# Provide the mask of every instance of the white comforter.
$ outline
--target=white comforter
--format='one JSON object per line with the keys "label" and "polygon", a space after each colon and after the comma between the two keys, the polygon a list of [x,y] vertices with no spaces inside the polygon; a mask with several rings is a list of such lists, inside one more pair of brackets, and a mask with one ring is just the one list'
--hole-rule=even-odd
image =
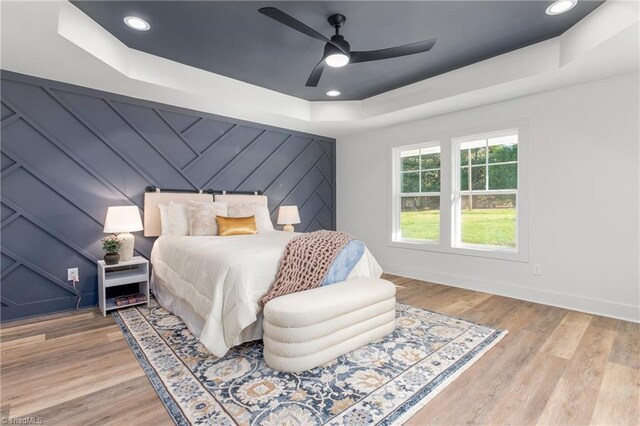
{"label": "white comforter", "polygon": [[[205,323],[199,338],[208,350],[217,356],[223,356],[229,348],[242,342],[241,331],[256,322],[261,309],[257,302],[275,280],[279,263],[286,245],[297,233],[274,231],[256,235],[219,237],[169,236],[157,238],[150,256],[154,274],[161,279],[173,296],[187,302],[196,314],[202,317]],[[379,277],[383,270],[366,248],[363,256],[350,274],[349,279],[359,277]]]}

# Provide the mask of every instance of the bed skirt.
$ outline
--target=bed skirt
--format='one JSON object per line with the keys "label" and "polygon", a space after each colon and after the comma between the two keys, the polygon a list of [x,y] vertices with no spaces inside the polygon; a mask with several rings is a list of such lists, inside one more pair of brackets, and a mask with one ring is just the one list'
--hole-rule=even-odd
{"label": "bed skirt", "polygon": [[[165,281],[152,271],[151,278],[151,290],[159,304],[165,309],[182,319],[189,330],[192,334],[199,338],[205,325],[205,319],[194,311],[192,307],[185,300],[174,295],[169,288],[164,282]],[[260,311],[255,322],[244,329],[234,345],[238,345],[242,343],[262,339],[263,335],[263,316],[262,311]]]}

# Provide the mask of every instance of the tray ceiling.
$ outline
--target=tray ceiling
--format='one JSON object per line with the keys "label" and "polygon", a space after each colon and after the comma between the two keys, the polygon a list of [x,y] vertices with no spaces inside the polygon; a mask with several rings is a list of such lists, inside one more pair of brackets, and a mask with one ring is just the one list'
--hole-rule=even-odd
{"label": "tray ceiling", "polygon": [[[357,1],[333,2],[252,2],[156,1],[72,1],[76,6],[129,47],[178,62],[306,100],[360,100],[560,35],[604,2],[598,1],[580,1],[574,9],[562,15],[549,16],[544,13],[550,1],[447,1],[379,2]],[[258,13],[258,8],[266,6],[277,7],[327,36],[333,33],[325,18],[334,13],[342,13],[348,18],[341,32],[351,44],[353,50],[372,50],[434,38],[439,39],[432,51],[422,54],[367,63],[350,64],[342,68],[327,68],[317,88],[304,87],[307,77],[322,55],[323,43],[300,34]],[[124,25],[123,18],[129,15],[141,16],[151,24],[151,30],[144,32],[135,31]],[[342,91],[340,98],[328,98],[325,93],[333,88]]]}

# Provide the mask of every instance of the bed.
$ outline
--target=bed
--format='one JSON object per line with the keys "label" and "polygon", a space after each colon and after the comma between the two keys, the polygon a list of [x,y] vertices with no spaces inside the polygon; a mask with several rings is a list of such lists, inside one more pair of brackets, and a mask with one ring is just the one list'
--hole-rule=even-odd
{"label": "bed", "polygon": [[[241,343],[262,338],[262,312],[257,302],[275,280],[279,262],[288,241],[295,237],[297,233],[273,231],[252,235],[230,236],[160,236],[155,242],[150,256],[153,268],[151,284],[153,293],[161,306],[183,319],[190,331],[197,336],[209,351],[220,358],[232,347]],[[172,200],[178,202],[212,200],[208,194],[187,194],[145,193],[145,236],[157,236],[160,232],[158,205]],[[383,271],[366,248],[364,253],[349,275],[348,279],[363,277],[378,278]],[[217,201],[245,203],[249,202],[266,203],[267,199],[263,196],[227,195],[215,197]]]}

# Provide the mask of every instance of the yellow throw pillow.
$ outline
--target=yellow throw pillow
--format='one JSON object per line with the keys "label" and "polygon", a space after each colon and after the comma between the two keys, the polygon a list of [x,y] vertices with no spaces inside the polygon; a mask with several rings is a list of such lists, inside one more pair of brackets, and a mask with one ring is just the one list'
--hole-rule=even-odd
{"label": "yellow throw pillow", "polygon": [[248,235],[256,234],[257,230],[255,216],[243,217],[232,217],[216,216],[216,220],[219,228],[219,236]]}

